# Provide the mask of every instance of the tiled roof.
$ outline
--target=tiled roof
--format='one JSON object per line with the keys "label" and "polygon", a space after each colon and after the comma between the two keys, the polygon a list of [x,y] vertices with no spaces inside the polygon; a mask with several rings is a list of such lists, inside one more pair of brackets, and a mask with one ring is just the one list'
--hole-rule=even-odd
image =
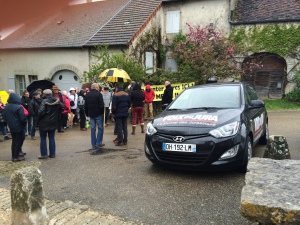
{"label": "tiled roof", "polygon": [[[96,2],[70,6],[64,10],[60,11],[54,14],[38,18],[23,25],[24,26],[0,42],[0,49],[21,48],[51,48],[74,47],[81,47],[85,45],[94,45],[106,43],[110,45],[119,44],[126,44],[148,17],[155,8],[159,5],[160,1],[156,0],[107,0]],[[129,24],[123,22],[131,22]]]}
{"label": "tiled roof", "polygon": [[270,21],[286,22],[293,21],[300,21],[300,0],[239,0],[237,5],[232,15],[232,21],[240,23],[263,23],[263,22],[267,23]]}
{"label": "tiled roof", "polygon": [[110,45],[127,45],[131,39],[138,30],[147,20],[151,15],[160,5],[161,1],[157,0],[131,0],[130,3],[105,26],[88,42],[85,44],[88,46],[100,44],[104,44],[106,43]]}

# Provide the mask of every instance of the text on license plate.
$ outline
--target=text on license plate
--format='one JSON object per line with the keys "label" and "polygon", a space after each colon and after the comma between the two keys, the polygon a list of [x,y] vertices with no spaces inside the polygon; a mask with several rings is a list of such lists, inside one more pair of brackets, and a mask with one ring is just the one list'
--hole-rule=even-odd
{"label": "text on license plate", "polygon": [[187,152],[194,152],[195,154],[196,150],[196,144],[186,144],[170,143],[163,143],[162,149],[165,151],[170,151]]}

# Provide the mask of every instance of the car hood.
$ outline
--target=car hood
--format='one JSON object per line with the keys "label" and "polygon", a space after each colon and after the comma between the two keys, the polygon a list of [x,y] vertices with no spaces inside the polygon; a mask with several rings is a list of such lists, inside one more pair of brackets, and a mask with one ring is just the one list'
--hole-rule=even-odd
{"label": "car hood", "polygon": [[177,134],[188,135],[195,135],[208,133],[209,131],[224,125],[228,123],[236,121],[240,121],[241,109],[212,109],[208,110],[190,110],[168,111],[164,111],[155,118],[153,122],[153,125],[159,133]]}

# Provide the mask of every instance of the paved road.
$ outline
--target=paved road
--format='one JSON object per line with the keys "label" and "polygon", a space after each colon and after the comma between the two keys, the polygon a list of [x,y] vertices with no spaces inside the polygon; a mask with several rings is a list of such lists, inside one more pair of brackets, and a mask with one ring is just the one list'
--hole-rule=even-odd
{"label": "paved road", "polygon": [[[94,210],[99,210],[137,223],[150,224],[225,224],[232,225],[251,224],[240,215],[239,210],[241,189],[244,185],[244,175],[237,172],[217,173],[195,173],[164,169],[154,167],[145,157],[143,151],[143,144],[144,134],[140,133],[139,126],[137,130],[137,136],[129,135],[128,148],[115,147],[112,142],[114,138],[112,124],[105,129],[105,150],[93,152],[88,150],[90,146],[90,136],[89,132],[80,131],[76,126],[62,134],[57,134],[57,158],[45,160],[39,168],[43,175],[45,192],[48,199],[58,201],[70,200],[76,203],[88,205]],[[300,141],[299,137],[300,111],[283,111],[279,112],[269,112],[269,124],[270,134],[281,134],[287,137],[293,159],[300,159],[298,148]],[[39,152],[39,137],[35,141],[27,138],[24,145],[24,151],[27,152],[26,159],[37,163]],[[1,152],[0,161],[10,160],[10,141],[0,143]],[[0,178],[0,187],[9,189],[9,176]],[[254,151],[254,156],[259,157],[263,155],[264,146],[258,146]]]}

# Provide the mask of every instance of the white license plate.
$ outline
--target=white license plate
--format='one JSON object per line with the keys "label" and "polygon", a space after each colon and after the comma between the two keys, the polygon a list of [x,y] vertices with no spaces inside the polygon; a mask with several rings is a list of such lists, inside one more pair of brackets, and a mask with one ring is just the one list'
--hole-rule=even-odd
{"label": "white license plate", "polygon": [[162,150],[166,151],[170,151],[185,152],[194,152],[195,154],[196,150],[196,144],[186,144],[170,143],[163,143],[162,148]]}

